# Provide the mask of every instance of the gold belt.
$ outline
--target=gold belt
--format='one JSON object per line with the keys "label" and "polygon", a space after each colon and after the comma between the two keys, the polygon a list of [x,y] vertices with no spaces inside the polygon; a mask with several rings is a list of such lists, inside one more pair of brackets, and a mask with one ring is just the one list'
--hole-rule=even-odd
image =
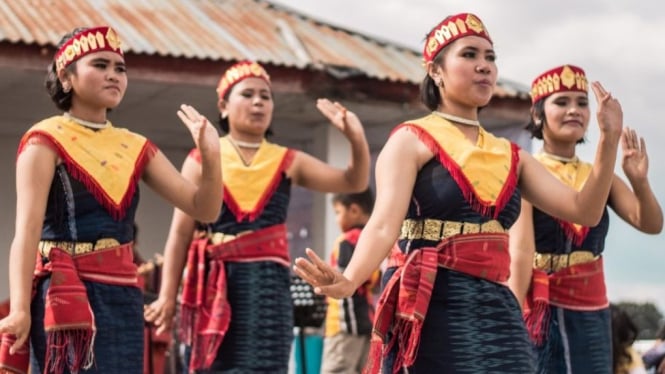
{"label": "gold belt", "polygon": [[558,254],[536,253],[534,260],[534,267],[541,270],[549,272],[555,272],[574,265],[591,262],[596,260],[601,256],[595,255],[589,251],[575,251],[569,254]]}
{"label": "gold belt", "polygon": [[430,241],[438,241],[460,234],[483,233],[505,233],[506,231],[497,220],[491,220],[481,224],[475,223],[451,221],[446,221],[434,219],[427,219],[421,220],[407,219],[402,222],[400,237],[398,239],[422,239]]}
{"label": "gold belt", "polygon": [[52,248],[58,248],[66,251],[72,255],[79,255],[91,252],[97,250],[119,246],[120,244],[116,239],[110,238],[102,238],[94,243],[90,242],[76,242],[43,240],[39,242],[39,253],[44,257],[48,257],[49,254]]}
{"label": "gold belt", "polygon": [[243,231],[235,235],[227,234],[219,232],[213,232],[207,234],[208,240],[209,238],[210,243],[215,245],[228,242],[234,240],[239,237],[248,234],[252,232],[251,230],[246,230],[248,231]]}

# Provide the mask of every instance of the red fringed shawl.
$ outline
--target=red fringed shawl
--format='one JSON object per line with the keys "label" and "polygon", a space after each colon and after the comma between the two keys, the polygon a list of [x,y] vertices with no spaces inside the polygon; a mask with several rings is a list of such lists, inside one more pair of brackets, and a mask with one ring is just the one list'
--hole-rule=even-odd
{"label": "red fringed shawl", "polygon": [[393,132],[404,127],[411,131],[429,148],[436,158],[449,173],[460,189],[465,199],[475,211],[484,216],[491,216],[495,219],[510,199],[517,185],[517,168],[519,164],[519,147],[502,138],[497,138],[480,127],[477,144],[471,144],[461,131],[454,126],[448,121],[436,115],[429,115],[420,119],[407,122],[396,127]]}
{"label": "red fringed shawl", "polygon": [[137,185],[145,166],[157,151],[156,146],[145,138],[127,130],[110,126],[100,130],[91,130],[63,116],[54,116],[40,122],[27,131],[21,140],[18,149],[17,158],[35,135],[48,139],[72,177],[84,184],[94,197],[109,213],[114,219],[119,220],[125,216],[127,209],[131,204]]}

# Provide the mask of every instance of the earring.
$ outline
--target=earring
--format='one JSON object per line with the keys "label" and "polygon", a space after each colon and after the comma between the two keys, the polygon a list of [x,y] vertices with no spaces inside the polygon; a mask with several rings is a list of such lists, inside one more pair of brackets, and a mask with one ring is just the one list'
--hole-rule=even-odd
{"label": "earring", "polygon": [[69,93],[71,91],[71,87],[68,85],[63,85],[63,92],[65,93]]}

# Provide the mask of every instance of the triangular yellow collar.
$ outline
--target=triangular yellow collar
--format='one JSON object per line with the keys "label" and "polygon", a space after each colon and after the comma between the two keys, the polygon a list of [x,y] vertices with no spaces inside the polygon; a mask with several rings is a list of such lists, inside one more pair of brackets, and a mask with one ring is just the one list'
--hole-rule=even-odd
{"label": "triangular yellow collar", "polygon": [[405,123],[397,127],[406,126],[415,132],[419,139],[425,143],[435,155],[439,161],[448,171],[473,209],[484,215],[492,215],[496,217],[509,200],[517,184],[517,167],[519,160],[518,147],[505,139],[496,137],[480,127],[477,144],[471,144],[461,131],[447,120],[435,115],[431,114],[422,118]]}
{"label": "triangular yellow collar", "polygon": [[[592,169],[592,165],[588,163],[576,159],[569,162],[565,162],[552,157],[544,152],[539,152],[533,156],[560,181],[570,187],[578,191],[582,189],[588,178]],[[560,225],[568,237],[571,238],[576,245],[581,245],[588,233],[589,228],[578,224],[557,219]]]}
{"label": "triangular yellow collar", "polygon": [[39,122],[26,132],[21,141],[18,150],[19,154],[32,134],[39,134],[49,139],[56,147],[69,173],[75,178],[83,183],[86,187],[114,218],[119,219],[123,217],[127,208],[131,203],[136,186],[145,165],[157,149],[145,138],[127,130],[110,126],[100,130],[93,130],[83,126],[64,116],[54,116]]}
{"label": "triangular yellow collar", "polygon": [[259,216],[282,179],[282,173],[289,167],[295,153],[287,148],[268,142],[264,140],[249,165],[245,164],[235,147],[227,137],[220,138],[222,172],[224,188],[224,203],[234,214],[238,222],[244,219],[253,220]]}

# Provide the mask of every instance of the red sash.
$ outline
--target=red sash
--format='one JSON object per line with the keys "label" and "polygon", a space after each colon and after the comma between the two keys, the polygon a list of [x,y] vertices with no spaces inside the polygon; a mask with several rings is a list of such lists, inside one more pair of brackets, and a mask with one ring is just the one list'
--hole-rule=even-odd
{"label": "red sash", "polygon": [[[429,304],[438,267],[450,269],[494,282],[506,282],[509,276],[510,257],[508,250],[508,236],[504,233],[480,233],[454,236],[443,240],[435,247],[418,248],[401,259],[399,254],[392,259],[393,263],[400,262],[399,266],[387,284],[378,302],[375,323],[373,331],[369,357],[365,372],[372,374],[380,372],[383,359],[394,345],[398,341],[399,348],[392,371],[397,372],[403,367],[411,366],[415,362],[423,324]],[[390,341],[385,341],[389,330],[393,333]]]}
{"label": "red sash", "polygon": [[607,299],[602,257],[594,261],[570,266],[549,275],[540,269],[533,269],[532,283],[525,302],[524,315],[527,329],[531,338],[536,345],[542,345],[546,335],[549,322],[549,314],[550,306],[560,307],[565,309],[581,311],[591,311],[606,308],[610,305]]}
{"label": "red sash", "polygon": [[[123,245],[74,256],[59,248],[52,248],[48,256],[49,262],[44,265],[40,255],[37,260],[34,273],[35,285],[37,280],[50,275],[51,282],[46,294],[45,301],[44,327],[47,335],[47,343],[45,363],[45,372],[61,373],[67,368],[72,372],[89,368],[93,363],[94,357],[93,346],[95,331],[94,315],[88,301],[86,289],[82,281],[86,281],[125,286],[138,286],[136,266],[133,262],[132,242]],[[26,373],[29,365],[29,341],[13,355],[9,355],[9,349],[15,340],[13,335],[3,334],[0,350],[0,370],[4,369],[15,373]]]}
{"label": "red sash", "polygon": [[274,261],[289,267],[290,262],[285,224],[279,224],[241,236],[231,241],[219,244],[209,244],[207,238],[194,240],[189,249],[182,295],[180,334],[182,340],[192,346],[190,365],[190,371],[208,368],[213,363],[231,320],[231,308],[227,300],[226,278],[224,262],[243,262]]}

